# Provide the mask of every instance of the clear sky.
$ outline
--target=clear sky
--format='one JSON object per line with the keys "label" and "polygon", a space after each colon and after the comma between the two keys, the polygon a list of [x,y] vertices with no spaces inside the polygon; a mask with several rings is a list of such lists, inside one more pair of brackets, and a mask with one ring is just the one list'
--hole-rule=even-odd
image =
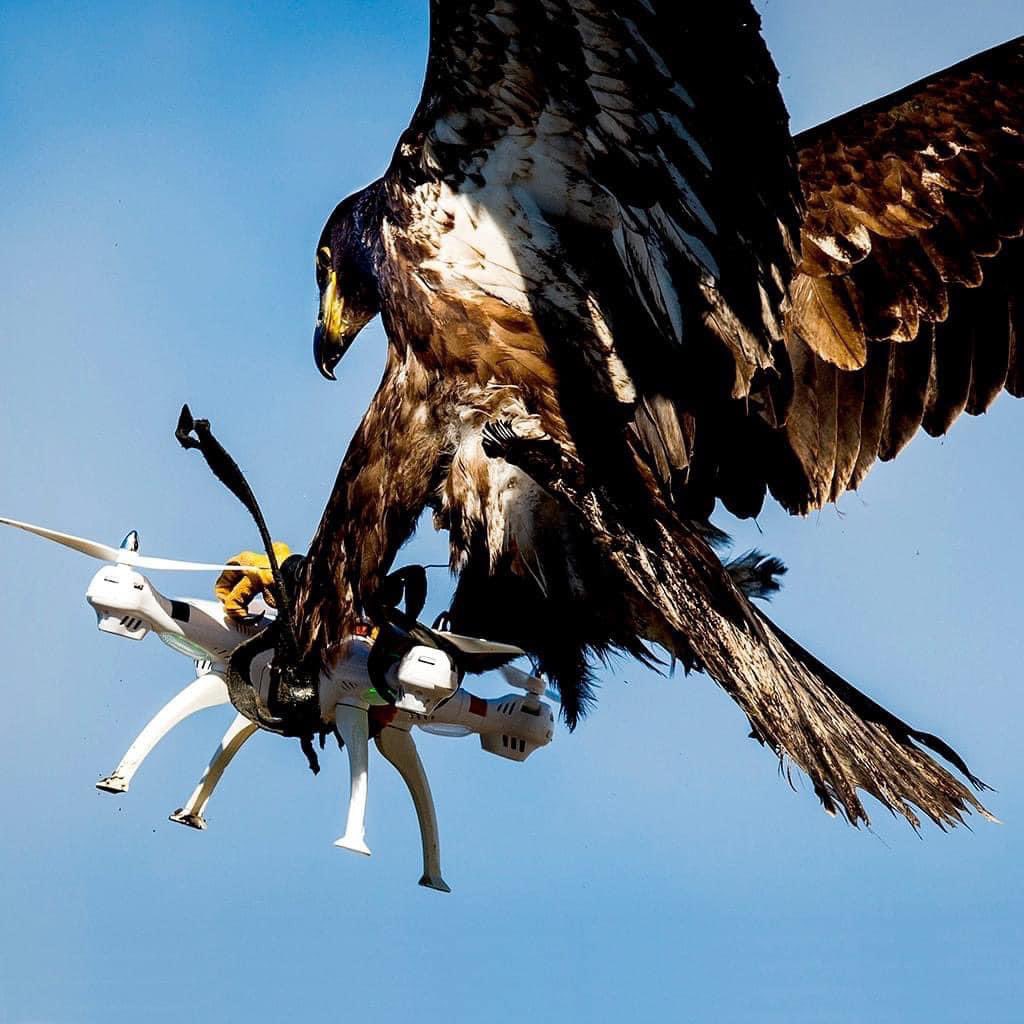
{"label": "clear sky", "polygon": [[[625,661],[602,673],[602,703],[590,720],[521,766],[484,755],[474,742],[421,737],[440,817],[450,897],[417,888],[418,846],[412,808],[389,767],[372,764],[368,861],[335,849],[346,786],[337,752],[314,781],[295,743],[258,735],[240,755],[209,808],[210,830],[196,834],[165,820],[190,792],[231,711],[207,711],[172,734],[121,798],[93,791],[147,718],[189,677],[190,664],[150,638],[138,645],[99,634],[81,596],[95,566],[82,557],[14,532],[0,536],[5,585],[0,856],[0,1020],[5,1022],[240,1021],[670,1021],[808,1024],[1020,1021],[1024,810],[1020,512],[1024,409],[1005,397],[985,419],[961,423],[944,443],[920,439],[838,508],[796,521],[771,508],[736,534],[783,556],[792,568],[774,613],[787,629],[892,710],[949,739],[997,790],[990,805],[1006,824],[918,836],[877,807],[874,831],[855,832],[821,813],[806,783],[791,792],[733,704],[703,677],[664,679]],[[0,2],[0,466],[0,512],[115,543],[133,527],[149,553],[215,561],[257,541],[244,512],[171,437],[181,401],[210,418],[249,472],[276,535],[304,547],[314,529],[342,453],[379,374],[384,339],[377,324],[365,332],[330,387],[312,367],[313,253],[321,224],[337,201],[381,172],[416,100],[426,45],[425,2],[47,4]],[[796,128],[807,126],[1024,31],[1020,0],[767,0],[761,5]],[[443,543],[425,529],[408,557],[443,560]],[[207,577],[155,577],[169,593],[206,590]],[[447,580],[436,573],[433,607],[446,603]]]}

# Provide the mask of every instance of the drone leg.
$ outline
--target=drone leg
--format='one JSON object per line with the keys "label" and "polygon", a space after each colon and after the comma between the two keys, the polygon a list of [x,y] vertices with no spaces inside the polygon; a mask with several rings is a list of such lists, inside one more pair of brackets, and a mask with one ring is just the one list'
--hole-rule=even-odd
{"label": "drone leg", "polygon": [[423,876],[418,883],[422,886],[445,892],[452,891],[443,879],[441,871],[439,841],[436,816],[429,783],[410,731],[386,726],[376,738],[376,745],[381,753],[397,770],[407,785],[414,804],[421,836],[423,863]]}
{"label": "drone leg", "polygon": [[206,822],[203,816],[208,803],[225,770],[246,741],[260,728],[244,716],[240,714],[235,717],[222,739],[199,783],[183,807],[176,810],[169,816],[169,820],[201,830],[206,828]]}
{"label": "drone leg", "polygon": [[335,842],[336,846],[366,855],[371,853],[365,842],[365,814],[367,797],[368,747],[368,718],[366,709],[340,703],[336,708],[336,724],[348,754],[350,774],[350,795],[345,834]]}
{"label": "drone leg", "polygon": [[132,744],[112,774],[96,782],[96,788],[109,793],[122,793],[127,791],[134,775],[144,760],[164,736],[185,718],[201,710],[229,702],[227,687],[221,676],[205,673],[182,690],[153,717]]}

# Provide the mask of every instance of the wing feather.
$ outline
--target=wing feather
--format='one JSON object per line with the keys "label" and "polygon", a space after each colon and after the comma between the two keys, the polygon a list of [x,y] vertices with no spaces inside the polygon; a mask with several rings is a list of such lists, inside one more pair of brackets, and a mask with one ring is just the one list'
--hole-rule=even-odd
{"label": "wing feather", "polygon": [[931,346],[922,342],[912,344],[893,344],[890,349],[889,376],[887,390],[886,413],[879,448],[879,460],[890,461],[899,454],[920,428],[924,417],[931,364]]}
{"label": "wing feather", "polygon": [[[1009,393],[1015,397],[1024,397],[1024,298],[1016,294],[1010,297],[1009,308],[1009,329],[1010,343],[1009,364],[1006,388]],[[1024,270],[1018,263],[1018,275]]]}
{"label": "wing feather", "polygon": [[935,437],[944,435],[967,406],[973,373],[973,345],[964,343],[956,321],[963,315],[958,308],[955,320],[947,321],[942,330],[932,327],[934,353],[926,412],[923,425],[928,434]]}
{"label": "wing feather", "polygon": [[[1024,293],[1024,41],[1021,37],[796,137],[807,211],[802,230],[802,261],[792,284],[787,339],[792,354],[802,345],[802,366],[778,464],[794,457],[801,472],[777,473],[772,490],[787,508],[803,513],[859,485],[875,460],[892,460],[922,426],[931,435],[943,435],[961,413],[982,414],[1003,389],[1019,394],[1022,382],[1017,360],[1019,315]],[[832,409],[822,402],[821,383],[827,373],[820,364],[834,366],[839,375],[835,453],[820,438],[832,434]],[[860,445],[851,471],[850,456],[856,435]]]}
{"label": "wing feather", "polygon": [[861,449],[862,437],[861,429],[865,400],[865,374],[837,372],[836,392],[837,396],[836,453],[831,490],[827,499],[834,502],[847,488],[854,472]]}
{"label": "wing feather", "polygon": [[[854,490],[862,481],[878,457],[889,403],[889,373],[892,343],[874,344],[869,347],[868,360],[863,372],[864,386],[864,400],[860,425],[861,441],[856,463],[848,484]],[[825,503],[815,496],[813,504]]]}
{"label": "wing feather", "polygon": [[985,287],[967,295],[965,305],[966,315],[969,319],[966,330],[973,353],[973,369],[966,407],[967,414],[975,416],[985,413],[1006,385],[1009,367],[1010,348],[1009,289],[1014,286],[1005,279],[1005,263],[998,260],[988,273]]}

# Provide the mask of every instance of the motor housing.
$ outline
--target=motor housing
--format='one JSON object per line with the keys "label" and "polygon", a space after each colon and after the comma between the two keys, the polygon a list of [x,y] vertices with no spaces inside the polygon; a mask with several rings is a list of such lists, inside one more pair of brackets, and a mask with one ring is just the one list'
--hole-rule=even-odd
{"label": "motor housing", "polygon": [[423,716],[430,716],[440,704],[455,693],[459,685],[458,675],[448,655],[439,649],[420,645],[411,648],[389,672],[389,682],[397,695],[395,706],[400,710]]}
{"label": "motor housing", "polygon": [[153,600],[145,579],[141,574],[125,565],[112,565],[99,569],[87,589],[86,598],[96,613],[98,627],[101,631],[135,640],[142,640],[152,630],[152,612],[161,610]]}

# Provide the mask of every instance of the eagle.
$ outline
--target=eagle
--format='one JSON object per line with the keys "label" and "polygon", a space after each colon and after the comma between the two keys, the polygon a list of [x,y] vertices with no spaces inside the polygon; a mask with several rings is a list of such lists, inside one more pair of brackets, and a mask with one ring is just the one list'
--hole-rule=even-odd
{"label": "eagle", "polygon": [[918,828],[921,813],[944,829],[985,810],[974,791],[984,787],[947,743],[898,719],[815,658],[750,602],[775,587],[780,564],[757,554],[727,564],[711,516],[719,502],[736,517],[755,517],[769,496],[793,514],[807,514],[857,487],[876,461],[892,460],[919,430],[942,436],[961,413],[982,414],[1001,392],[1024,393],[1024,36],[794,137],[756,11],[748,0],[723,0],[696,8],[660,0],[431,0],[429,54],[421,99],[383,177],[341,202],[326,222],[315,255],[320,304],[314,339],[315,363],[330,380],[357,333],[379,314],[388,340],[384,375],[342,463],[300,579],[296,603],[300,649],[312,664],[331,665],[426,509],[447,534],[457,583],[449,614],[453,630],[520,645],[559,690],[564,719],[571,729],[592,703],[591,668],[611,652],[706,673],[740,705],[756,740],[807,775],[826,810],[856,825],[869,822],[863,792]]}

